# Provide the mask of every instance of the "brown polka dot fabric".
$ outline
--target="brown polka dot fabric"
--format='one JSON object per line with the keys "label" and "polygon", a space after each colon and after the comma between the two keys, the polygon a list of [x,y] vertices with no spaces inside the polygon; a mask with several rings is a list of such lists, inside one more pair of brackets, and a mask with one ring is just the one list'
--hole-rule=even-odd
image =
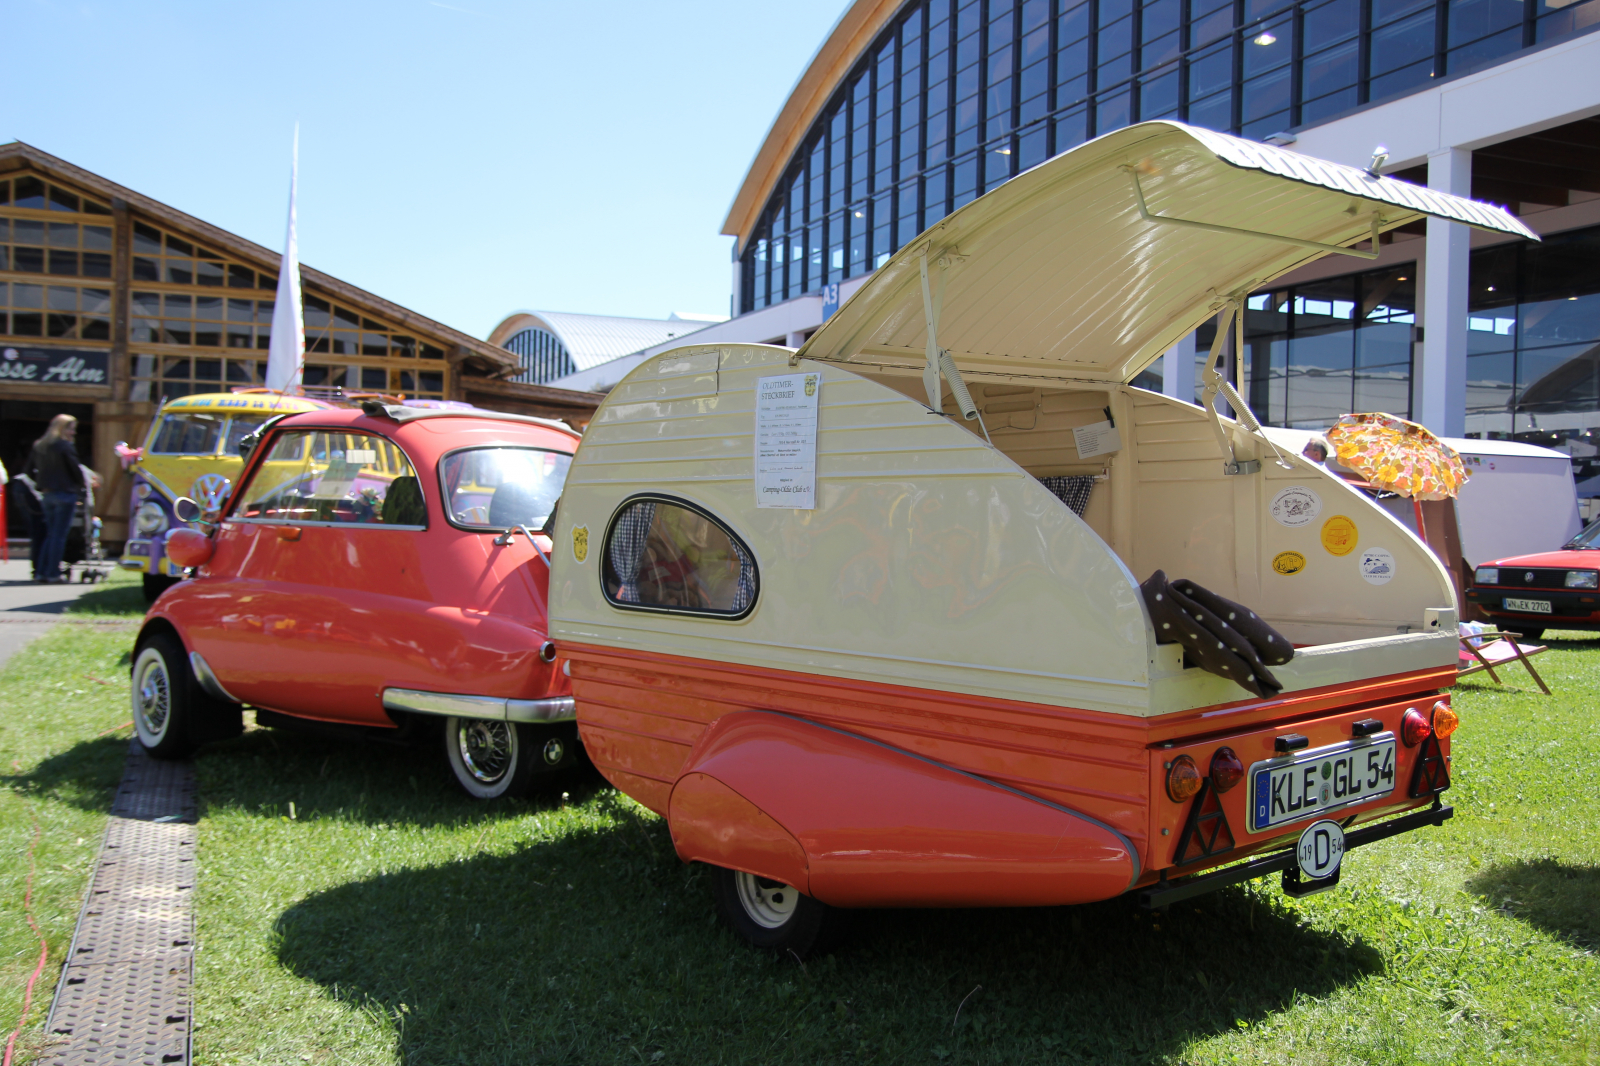
{"label": "brown polka dot fabric", "polygon": [[1184,579],[1169,582],[1163,571],[1158,570],[1140,587],[1155,629],[1158,643],[1180,643],[1192,661],[1207,671],[1232,680],[1254,694],[1263,697],[1276,696],[1283,688],[1267,667],[1288,663],[1295,653],[1289,641],[1246,608]]}

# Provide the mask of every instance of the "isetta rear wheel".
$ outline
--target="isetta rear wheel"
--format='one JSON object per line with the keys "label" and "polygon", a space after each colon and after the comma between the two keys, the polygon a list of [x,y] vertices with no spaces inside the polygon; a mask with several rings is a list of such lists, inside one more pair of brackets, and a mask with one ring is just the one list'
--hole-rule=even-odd
{"label": "isetta rear wheel", "polygon": [[163,759],[182,759],[191,754],[196,746],[193,737],[194,697],[189,665],[181,644],[169,634],[159,633],[137,647],[132,672],[131,697],[133,722],[139,742],[151,756]]}
{"label": "isetta rear wheel", "polygon": [[556,726],[539,726],[481,719],[450,717],[445,720],[444,739],[445,754],[457,784],[472,797],[489,800],[525,795],[554,773],[572,768],[577,760],[577,739]]}
{"label": "isetta rear wheel", "polygon": [[751,946],[806,957],[809,953],[823,951],[832,946],[844,932],[848,913],[822,903],[785,884],[745,872],[712,866],[712,888],[719,915],[732,931]]}

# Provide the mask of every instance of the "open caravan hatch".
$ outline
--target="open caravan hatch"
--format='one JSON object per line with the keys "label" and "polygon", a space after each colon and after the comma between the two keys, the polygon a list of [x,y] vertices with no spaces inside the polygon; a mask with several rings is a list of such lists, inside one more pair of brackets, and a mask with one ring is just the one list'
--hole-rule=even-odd
{"label": "open caravan hatch", "polygon": [[[1210,360],[1205,397],[1225,394],[1240,420],[1127,384],[1178,340],[1217,315],[1219,347],[1250,292],[1326,253],[1372,258],[1379,234],[1428,215],[1532,238],[1505,210],[1175,122],[1148,122],[1108,135],[1037,167],[947,217],[880,267],[798,352],[758,344],[685,347],[647,361],[614,390],[595,420],[568,484],[563,514],[579,513],[587,487],[627,483],[688,499],[731,522],[761,563],[759,604],[738,626],[659,627],[646,617],[606,624],[641,649],[1142,716],[1234,703],[1250,695],[1227,678],[1188,667],[1180,645],[1161,642],[1137,587],[1159,569],[1248,607],[1301,650],[1274,674],[1286,693],[1451,664],[1456,654],[1454,593],[1447,571],[1412,533],[1348,484],[1302,457],[1277,451]],[[758,377],[820,371],[814,510],[758,508],[752,488],[752,423]],[[600,636],[575,614],[574,639]]]}

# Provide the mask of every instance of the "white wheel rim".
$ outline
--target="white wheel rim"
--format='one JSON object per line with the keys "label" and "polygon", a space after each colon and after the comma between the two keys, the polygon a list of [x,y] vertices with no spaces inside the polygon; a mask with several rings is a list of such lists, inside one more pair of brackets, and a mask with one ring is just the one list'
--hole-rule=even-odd
{"label": "white wheel rim", "polygon": [[152,650],[141,656],[141,664],[132,690],[133,708],[141,732],[153,740],[161,738],[170,719],[171,709],[171,694],[170,681],[163,656]]}
{"label": "white wheel rim", "polygon": [[748,916],[759,925],[768,929],[780,928],[792,918],[797,907],[800,894],[793,887],[740,871],[735,873],[736,888],[741,905]]}
{"label": "white wheel rim", "polygon": [[507,723],[474,719],[462,720],[457,730],[457,748],[462,766],[471,779],[482,785],[493,785],[502,780],[513,767],[516,755],[515,731]]}

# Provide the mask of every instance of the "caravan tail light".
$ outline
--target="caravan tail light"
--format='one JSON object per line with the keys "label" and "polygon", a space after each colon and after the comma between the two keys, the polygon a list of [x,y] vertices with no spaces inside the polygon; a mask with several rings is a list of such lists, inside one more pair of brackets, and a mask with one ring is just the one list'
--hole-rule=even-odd
{"label": "caravan tail light", "polygon": [[1213,755],[1210,767],[1210,777],[1214,787],[1218,793],[1226,792],[1239,783],[1245,775],[1245,767],[1234,751],[1228,747],[1221,747]]}
{"label": "caravan tail light", "polygon": [[1413,707],[1405,712],[1402,723],[1402,738],[1406,746],[1414,747],[1426,740],[1433,732],[1432,727],[1427,719]]}
{"label": "caravan tail light", "polygon": [[1183,803],[1196,794],[1201,789],[1202,779],[1194,759],[1187,754],[1177,756],[1167,766],[1166,791],[1174,803]]}
{"label": "caravan tail light", "polygon": [[1449,738],[1456,730],[1460,720],[1447,703],[1441,700],[1434,704],[1432,719],[1432,733],[1441,739]]}

